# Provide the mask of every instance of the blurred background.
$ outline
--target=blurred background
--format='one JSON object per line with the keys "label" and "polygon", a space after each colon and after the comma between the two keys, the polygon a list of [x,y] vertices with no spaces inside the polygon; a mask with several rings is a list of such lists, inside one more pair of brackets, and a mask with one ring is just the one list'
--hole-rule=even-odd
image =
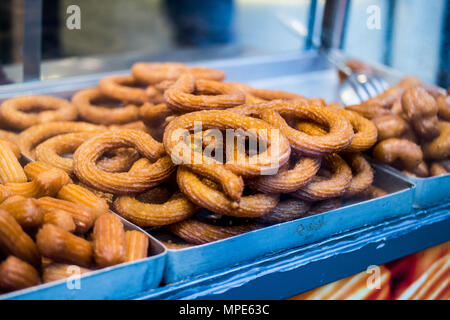
{"label": "blurred background", "polygon": [[[43,62],[41,80],[95,72],[110,71],[128,68],[135,60],[160,60],[195,61],[235,57],[278,54],[311,50],[320,45],[320,36],[325,0],[96,0],[1,0],[0,8],[0,82],[23,82],[23,63],[27,59],[27,53],[39,48],[40,58]],[[386,64],[404,73],[417,75],[427,82],[439,84],[444,87],[449,87],[450,60],[449,56],[450,0],[346,0],[343,10],[345,21],[338,47],[351,56],[371,62]],[[80,9],[80,29],[69,29],[66,24],[71,15],[66,9],[75,3]],[[303,36],[289,30],[282,21],[287,17],[294,17],[303,31]],[[375,28],[368,27],[368,19],[379,12],[379,26]]]}

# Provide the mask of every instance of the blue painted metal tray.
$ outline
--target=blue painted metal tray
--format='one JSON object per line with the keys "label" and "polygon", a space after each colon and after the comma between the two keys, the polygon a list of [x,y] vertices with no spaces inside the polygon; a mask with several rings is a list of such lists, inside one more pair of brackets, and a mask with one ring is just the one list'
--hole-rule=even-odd
{"label": "blue painted metal tray", "polygon": [[169,285],[141,293],[132,299],[284,299],[357,273],[366,270],[369,266],[380,265],[416,252],[450,240],[450,202],[436,207],[418,210],[375,224],[328,237],[327,239],[271,255],[260,257],[251,261]]}
{"label": "blue painted metal tray", "polygon": [[328,238],[332,235],[340,233],[367,225],[371,225],[399,215],[409,213],[412,208],[414,191],[413,184],[394,173],[390,173],[383,167],[375,166],[375,184],[390,193],[383,197],[362,202],[348,201],[340,208],[320,214],[267,227],[230,238],[207,244],[176,250],[168,249],[168,253],[164,278],[164,283],[174,283],[195,276],[238,264],[242,262],[251,260],[257,257],[288,249]]}
{"label": "blue painted metal tray", "polygon": [[416,188],[414,194],[414,208],[428,208],[433,206],[442,204],[450,201],[450,174],[440,176],[423,178],[417,177],[408,176],[404,174],[398,170],[388,165],[384,165],[387,170],[395,174],[400,175],[405,179],[415,184]]}
{"label": "blue painted metal tray", "polygon": [[138,230],[147,234],[149,238],[149,257],[135,262],[124,263],[119,265],[101,269],[79,277],[79,286],[74,285],[74,279],[69,280],[65,279],[2,295],[0,295],[0,299],[17,300],[47,300],[114,299],[125,299],[144,291],[158,287],[162,279],[167,252],[160,242],[143,230],[121,218],[127,230]]}

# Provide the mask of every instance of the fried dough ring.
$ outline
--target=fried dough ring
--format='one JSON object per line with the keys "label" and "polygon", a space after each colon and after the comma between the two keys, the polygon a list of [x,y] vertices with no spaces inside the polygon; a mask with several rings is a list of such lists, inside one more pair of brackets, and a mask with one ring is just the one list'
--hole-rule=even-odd
{"label": "fried dough ring", "polygon": [[287,200],[283,200],[279,202],[273,211],[259,218],[258,217],[258,221],[263,223],[272,224],[280,223],[297,219],[305,216],[309,210],[311,206],[311,202],[302,201],[295,199],[289,199]]}
{"label": "fried dough ring", "polygon": [[[117,213],[121,215],[124,218],[141,227],[161,226],[170,224],[185,220],[191,217],[198,209],[195,205],[191,203],[185,195],[180,192],[175,192],[168,200],[161,203],[149,203],[138,200],[135,196],[119,196],[114,202],[114,207]],[[152,189],[146,192],[151,192],[155,190]],[[159,187],[154,188],[159,190]]]}
{"label": "fried dough ring", "polygon": [[155,105],[147,103],[140,107],[139,117],[145,124],[149,129],[151,135],[158,141],[162,141],[164,130],[168,123],[178,115],[172,111],[165,103],[162,103]]}
{"label": "fried dough ring", "polygon": [[[293,149],[298,153],[308,156],[321,156],[328,153],[340,151],[346,148],[351,143],[354,134],[350,122],[344,117],[335,112],[319,106],[302,101],[286,102],[277,100],[268,103],[257,105],[256,108],[260,110],[261,118],[275,127],[280,129],[290,142]],[[310,119],[314,122],[327,126],[330,132],[323,136],[312,136],[289,126],[283,116],[288,117]]]}
{"label": "fried dough ring", "polygon": [[72,102],[77,108],[81,118],[93,123],[109,125],[112,124],[124,124],[138,120],[139,112],[138,106],[131,104],[125,105],[124,107],[114,108],[110,108],[99,105],[94,105],[92,101],[96,99],[100,99],[106,97],[98,88],[94,88],[78,91],[72,98]]}
{"label": "fried dough ring", "polygon": [[346,110],[349,110],[357,113],[368,119],[372,119],[381,116],[386,115],[390,115],[393,113],[388,109],[386,109],[381,106],[377,105],[369,105],[361,104],[359,105],[354,105],[346,107]]}
{"label": "fried dough ring", "polygon": [[[234,107],[245,103],[245,94],[235,87],[224,83],[207,80],[196,80],[192,74],[183,74],[175,83],[164,92],[164,96],[168,107],[176,112],[189,112],[202,110],[223,109]],[[200,92],[197,96],[196,92]]]}
{"label": "fried dough ring", "polygon": [[409,128],[409,124],[401,117],[397,115],[385,115],[383,116],[376,117],[372,119],[372,120],[376,127],[378,131],[378,140],[380,141],[385,140],[390,138],[394,138],[401,137]]}
{"label": "fried dough ring", "polygon": [[362,103],[368,106],[378,106],[384,108],[390,108],[394,104],[396,100],[400,98],[405,91],[409,88],[420,86],[424,86],[422,81],[416,77],[412,76],[407,76],[402,79],[396,84],[392,86],[377,96],[373,98],[367,100]]}
{"label": "fried dough ring", "polygon": [[178,167],[177,176],[177,182],[182,192],[195,204],[216,213],[229,216],[240,217],[245,217],[249,218],[261,216],[272,211],[278,202],[280,196],[276,195],[257,194],[246,196],[242,196],[239,201],[230,200],[223,192],[201,181],[197,175],[188,169],[183,167]]}
{"label": "fried dough ring", "polygon": [[[51,138],[38,145],[35,151],[37,161],[42,161],[65,171],[69,174],[73,174],[73,159],[64,157],[60,155],[73,153],[82,143],[100,133],[101,132],[89,131],[85,132],[78,132],[59,135]],[[101,169],[110,172],[118,172],[127,171],[131,166],[139,157],[138,153],[133,149],[125,148],[122,148],[111,151],[113,158],[100,159],[97,163],[97,166]]]}
{"label": "fried dough ring", "polygon": [[406,119],[409,120],[416,134],[422,138],[427,140],[431,140],[439,135],[438,120],[437,113],[438,115],[438,106],[435,99],[422,87],[413,87],[415,88],[410,88],[405,91],[402,97],[402,106]]}
{"label": "fried dough ring", "polygon": [[310,182],[316,174],[320,167],[321,159],[319,158],[301,157],[296,163],[294,167],[285,171],[281,171],[274,175],[261,176],[254,179],[250,179],[246,181],[247,185],[256,190],[266,193],[286,193],[293,192],[304,186]]}
{"label": "fried dough ring", "polygon": [[349,120],[352,126],[354,131],[354,135],[352,141],[349,146],[344,150],[347,152],[361,152],[366,150],[372,147],[376,143],[377,139],[377,129],[373,122],[367,119],[357,113],[358,112],[351,111],[331,104],[326,107],[340,114]]}
{"label": "fried dough ring", "polygon": [[302,200],[311,201],[317,201],[342,196],[350,184],[352,179],[352,171],[345,161],[337,154],[329,154],[323,159],[324,165],[332,170],[332,175],[330,178],[314,177],[310,183],[291,194],[294,197]]}
{"label": "fried dough ring", "polygon": [[190,73],[197,79],[204,79],[217,81],[221,81],[225,78],[225,73],[219,70],[199,67],[190,67],[184,64],[178,63],[152,63],[140,62],[134,64],[131,69],[133,76],[138,80],[150,84],[156,84],[167,80],[176,81],[183,73]]}
{"label": "fried dough ring", "polygon": [[193,219],[188,219],[183,221],[167,226],[168,230],[177,236],[190,243],[199,245],[212,242],[231,237],[257,229],[259,227],[253,224],[234,226],[218,226],[206,223]]}
{"label": "fried dough ring", "polygon": [[[37,95],[33,96],[24,96],[11,98],[2,102],[0,109],[0,116],[7,125],[12,128],[22,130],[37,124],[55,121],[73,120],[77,118],[77,109],[68,100],[42,95]],[[26,111],[31,111],[37,109],[41,111],[38,113],[26,113]]]}
{"label": "fried dough ring", "polygon": [[40,143],[51,137],[67,133],[85,131],[98,131],[102,129],[100,126],[84,122],[75,122],[64,121],[60,122],[56,122],[41,124],[31,127],[24,131],[20,133],[18,140],[18,144],[22,153],[32,159],[35,159],[33,149]]}
{"label": "fried dough ring", "polygon": [[221,130],[232,129],[240,129],[246,132],[250,132],[259,139],[264,139],[267,143],[267,150],[258,154],[258,158],[250,158],[245,155],[245,159],[240,161],[239,157],[226,162],[224,166],[236,174],[244,176],[258,176],[267,171],[272,172],[274,167],[278,168],[288,161],[290,153],[290,148],[288,140],[274,128],[264,121],[257,119],[240,115],[236,113],[220,110],[209,110],[185,114],[176,118],[169,123],[166,128],[163,141],[167,152],[175,163],[187,165],[191,167],[198,166],[193,163],[193,159],[202,159],[201,164],[213,164],[218,162],[201,154],[199,155],[186,144],[181,144],[184,148],[181,155],[177,150],[177,145],[180,146],[183,130],[194,130],[194,122],[201,122],[204,130],[213,128]]}
{"label": "fried dough ring", "polygon": [[151,101],[149,100],[157,94],[157,90],[147,90],[140,88],[136,87],[139,83],[133,76],[129,75],[118,75],[106,77],[100,80],[98,84],[98,87],[102,94],[115,99],[135,104],[141,104]]}
{"label": "fried dough ring", "polygon": [[[175,167],[168,156],[164,156],[164,147],[149,135],[140,131],[123,129],[115,131],[107,131],[92,138],[82,144],[74,153],[74,171],[77,177],[84,183],[99,190],[116,194],[131,192],[140,192],[157,185],[168,178],[173,171]],[[104,171],[98,168],[96,164],[97,160],[107,151],[122,147],[133,147],[143,156],[155,162],[140,170],[129,172],[125,172],[113,173]]]}
{"label": "fried dough ring", "polygon": [[345,157],[349,164],[352,170],[353,176],[350,184],[346,190],[343,196],[345,198],[349,198],[359,194],[363,192],[372,185],[373,180],[374,176],[372,168],[368,162],[361,154],[356,153],[346,155]]}
{"label": "fried dough ring", "polygon": [[423,154],[421,148],[416,144],[410,141],[405,139],[392,138],[383,141],[377,144],[373,150],[373,157],[377,160],[381,162],[394,165],[398,162],[407,170],[414,170],[423,160]]}
{"label": "fried dough ring", "polygon": [[423,145],[423,149],[424,155],[426,159],[439,160],[444,160],[450,157],[450,122],[440,121],[438,125],[439,136],[434,139],[428,143]]}

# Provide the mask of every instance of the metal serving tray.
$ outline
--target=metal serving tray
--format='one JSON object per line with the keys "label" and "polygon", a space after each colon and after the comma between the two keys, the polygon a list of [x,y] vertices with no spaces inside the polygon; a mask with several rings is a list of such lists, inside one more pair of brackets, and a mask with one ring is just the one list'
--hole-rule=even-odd
{"label": "metal serving tray", "polygon": [[[413,185],[402,177],[377,166],[376,183],[391,193],[384,197],[358,203],[347,203],[342,208],[311,217],[272,226],[213,243],[181,250],[169,250],[164,278],[165,283],[173,282],[252,259],[259,256],[298,246],[329,237],[333,234],[367,225],[409,212],[412,208],[413,196]],[[336,70],[330,65],[325,57],[316,51],[296,53],[279,56],[241,58],[228,60],[196,63],[203,66],[223,69],[227,75],[227,80],[245,82],[256,87],[263,87],[296,92],[309,97],[321,97],[329,101],[338,100],[338,91],[339,83]],[[75,90],[95,86],[102,77],[112,74],[127,74],[130,70],[108,73],[16,85],[0,86],[0,101],[12,96],[28,94],[48,94],[69,98]],[[380,67],[381,72],[390,83],[399,78],[395,73]],[[130,272],[125,268],[124,273]]]}
{"label": "metal serving tray", "polygon": [[450,201],[450,174],[445,175],[441,176],[422,178],[418,177],[407,176],[397,169],[387,165],[382,165],[390,172],[401,176],[405,179],[415,184],[414,201],[413,207],[418,209],[427,208],[445,203]]}
{"label": "metal serving tray", "polygon": [[0,295],[0,299],[15,300],[54,300],[119,299],[124,299],[150,289],[158,287],[162,279],[167,252],[164,246],[157,240],[142,229],[121,218],[124,224],[126,230],[137,230],[145,233],[149,238],[149,257],[135,262],[124,263],[119,265],[101,269],[87,274],[80,276],[78,290],[73,279],[65,279],[9,293],[4,295]]}
{"label": "metal serving tray", "polygon": [[375,184],[389,192],[386,196],[366,201],[357,202],[353,200],[345,202],[341,208],[316,215],[255,230],[241,235],[207,244],[176,250],[168,249],[164,279],[164,283],[172,283],[220,269],[233,266],[245,261],[249,261],[257,257],[300,246],[320,240],[326,239],[332,235],[364,226],[375,224],[390,218],[409,213],[412,209],[414,190],[413,184],[394,173],[389,172],[386,168],[375,165]]}

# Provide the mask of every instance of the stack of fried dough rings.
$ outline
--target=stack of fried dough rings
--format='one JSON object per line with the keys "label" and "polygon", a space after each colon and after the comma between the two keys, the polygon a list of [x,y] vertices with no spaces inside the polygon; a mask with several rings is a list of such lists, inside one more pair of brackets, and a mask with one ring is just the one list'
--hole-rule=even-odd
{"label": "stack of fried dough rings", "polygon": [[356,106],[350,106],[346,109],[355,111],[371,119],[377,127],[378,133],[378,140],[371,153],[376,160],[393,166],[409,176],[424,178],[431,176],[445,175],[450,173],[450,97],[449,92],[423,83],[420,79],[410,76],[403,79],[379,95]]}
{"label": "stack of fried dough rings", "polygon": [[[215,241],[269,225],[312,215],[337,208],[345,198],[368,199],[384,195],[385,191],[373,185],[374,171],[362,154],[377,142],[377,129],[372,121],[335,103],[328,104],[321,98],[309,98],[290,92],[254,88],[242,83],[226,82],[222,71],[173,63],[135,63],[130,74],[103,78],[97,87],[76,92],[70,100],[41,96],[18,97],[5,100],[0,108],[4,130],[1,137],[16,151],[42,165],[54,167],[67,174],[74,183],[108,202],[111,209],[129,221],[141,227],[164,228],[175,237],[165,245],[175,249]],[[6,179],[6,173],[0,172],[0,179]]]}

